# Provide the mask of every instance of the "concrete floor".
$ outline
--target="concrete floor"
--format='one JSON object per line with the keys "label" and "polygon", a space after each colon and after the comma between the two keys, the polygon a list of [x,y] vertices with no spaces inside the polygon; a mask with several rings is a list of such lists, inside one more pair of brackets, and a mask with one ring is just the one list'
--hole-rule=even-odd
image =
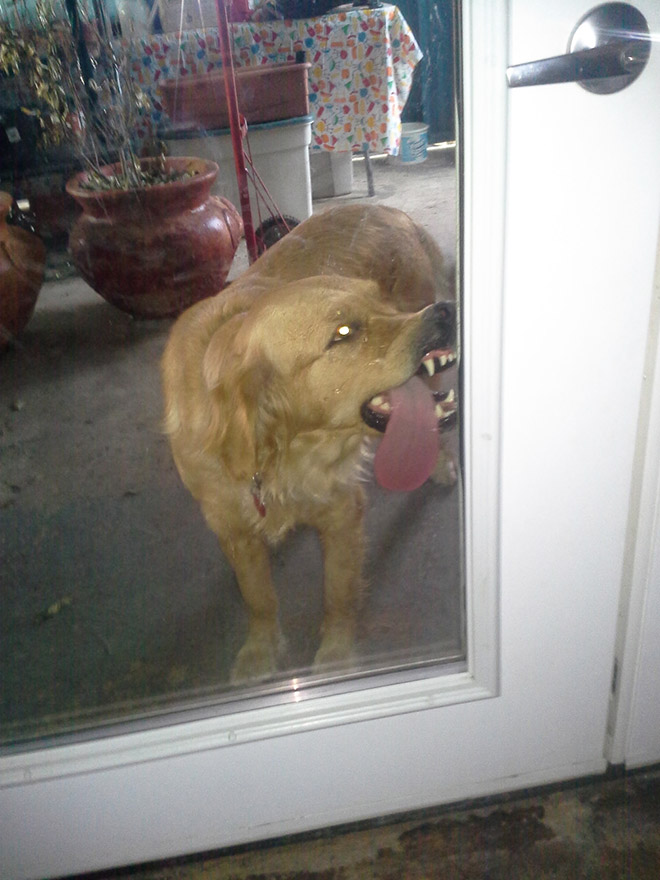
{"label": "concrete floor", "polygon": [[489,804],[474,804],[458,809],[430,811],[393,821],[325,832],[295,840],[274,842],[230,852],[209,854],[195,858],[94,875],[95,880],[115,880],[121,877],[136,880],[657,880],[660,875],[660,769],[624,778],[573,785],[528,796],[505,798]]}
{"label": "concrete floor", "polygon": [[[33,318],[21,338],[0,360],[0,647],[0,739],[6,743],[113,722],[169,709],[204,706],[254,695],[228,686],[228,670],[244,636],[245,618],[235,582],[195,504],[180,483],[159,425],[161,406],[158,364],[171,321],[137,321],[108,305],[80,279],[64,272],[63,255],[51,255],[51,267]],[[392,494],[370,486],[368,577],[371,587],[362,619],[359,645],[360,671],[459,658],[462,654],[462,593],[460,563],[460,492],[428,484],[413,494]],[[297,531],[275,555],[275,578],[280,587],[283,627],[289,641],[288,663],[275,687],[286,686],[287,677],[305,675],[316,649],[321,616],[320,553],[313,533]],[[403,208],[436,234],[451,263],[455,252],[456,207],[453,151],[437,151],[423,165],[403,166],[395,160],[374,160],[376,200]],[[342,201],[366,198],[365,163],[356,162],[354,191]],[[240,273],[247,263],[243,247],[234,262],[232,276]],[[326,199],[314,206],[320,211],[334,202]]]}

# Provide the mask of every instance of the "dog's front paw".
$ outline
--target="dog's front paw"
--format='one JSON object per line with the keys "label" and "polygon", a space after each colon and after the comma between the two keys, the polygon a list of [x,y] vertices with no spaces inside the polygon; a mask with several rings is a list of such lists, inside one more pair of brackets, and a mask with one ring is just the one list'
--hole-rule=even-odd
{"label": "dog's front paw", "polygon": [[441,449],[433,472],[430,477],[434,483],[447,487],[451,487],[455,485],[458,479],[458,464],[455,455],[447,450]]}
{"label": "dog's front paw", "polygon": [[280,634],[268,636],[249,637],[238,653],[231,671],[230,680],[232,685],[244,684],[269,678],[277,673],[279,665],[279,659],[284,649],[284,641]]}
{"label": "dog's front paw", "polygon": [[324,628],[323,638],[314,659],[313,668],[316,673],[324,671],[329,667],[346,666],[351,664],[353,660],[354,636],[354,626],[336,625]]}

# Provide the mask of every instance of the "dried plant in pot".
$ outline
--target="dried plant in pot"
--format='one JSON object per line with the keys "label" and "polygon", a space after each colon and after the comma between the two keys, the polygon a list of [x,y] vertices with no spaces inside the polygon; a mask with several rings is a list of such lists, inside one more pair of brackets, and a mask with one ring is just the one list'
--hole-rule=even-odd
{"label": "dried plant in pot", "polygon": [[[172,317],[194,302],[222,289],[243,231],[240,216],[232,203],[209,194],[218,169],[214,163],[199,159],[171,159],[160,155],[142,158],[144,146],[135,144],[135,132],[150,110],[148,100],[130,73],[126,43],[113,38],[101,0],[93,2],[94,16],[87,16],[87,5],[77,0],[35,0],[38,14],[23,18],[20,30],[15,25],[11,66],[36,93],[45,132],[53,130],[73,144],[84,170],[74,175],[65,188],[84,211],[71,230],[69,246],[75,267],[92,288],[112,304],[139,317]],[[27,48],[35,32],[45,41],[36,58]],[[57,32],[57,46],[45,31]]]}
{"label": "dried plant in pot", "polygon": [[[84,210],[70,233],[69,245],[73,260],[83,278],[103,297],[117,307],[139,317],[166,317],[175,315],[194,302],[218,292],[224,284],[242,234],[242,221],[236,209],[228,200],[209,195],[218,170],[214,162],[194,158],[142,159],[139,166],[146,175],[161,167],[160,177],[171,176],[171,180],[131,189],[89,188],[89,172],[82,172],[67,183],[67,190]],[[120,169],[115,165],[100,169],[100,173],[111,179]]]}

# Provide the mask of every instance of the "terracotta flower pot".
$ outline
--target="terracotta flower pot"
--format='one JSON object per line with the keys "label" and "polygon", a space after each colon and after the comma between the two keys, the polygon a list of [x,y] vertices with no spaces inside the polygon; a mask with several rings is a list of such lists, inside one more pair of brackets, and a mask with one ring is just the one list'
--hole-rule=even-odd
{"label": "terracotta flower pot", "polygon": [[[309,115],[308,76],[309,62],[297,63],[286,62],[235,68],[235,76],[239,106],[248,123],[255,124]],[[229,112],[226,98],[224,74],[222,70],[194,75],[189,75],[161,81],[159,87],[166,111],[175,127],[199,127],[209,130],[223,129],[229,127]]]}
{"label": "terracotta flower pot", "polygon": [[36,235],[24,229],[7,224],[6,219],[12,205],[12,195],[0,191],[0,350],[4,349],[14,337],[22,331],[32,316],[43,280],[46,251],[44,244]]}
{"label": "terracotta flower pot", "polygon": [[[183,157],[166,159],[168,169],[192,172],[189,178],[133,190],[95,191],[81,187],[87,176],[83,171],[68,182],[66,189],[84,210],[70,232],[69,246],[74,264],[87,283],[111,304],[138,317],[156,318],[174,316],[195,302],[218,292],[223,286],[242,235],[243,228],[240,214],[228,200],[209,195],[219,167],[211,161]],[[116,171],[116,166],[108,166],[101,171],[109,176]],[[158,160],[144,159],[143,166]]]}

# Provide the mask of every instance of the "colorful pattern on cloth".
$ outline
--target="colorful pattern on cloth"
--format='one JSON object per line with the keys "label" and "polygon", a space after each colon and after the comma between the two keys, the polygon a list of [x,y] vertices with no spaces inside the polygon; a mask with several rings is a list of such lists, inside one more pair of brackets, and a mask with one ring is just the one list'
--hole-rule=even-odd
{"label": "colorful pattern on cloth", "polygon": [[[231,27],[235,65],[244,66],[295,61],[297,52],[304,51],[311,66],[309,73],[310,112],[313,116],[312,148],[339,151],[368,149],[372,152],[398,153],[401,134],[401,113],[409,94],[416,65],[423,55],[409,26],[396,6],[384,6],[379,9],[359,9],[303,20],[233,23]],[[156,129],[167,120],[158,86],[167,79],[212,71],[222,67],[217,28],[153,36],[140,39],[131,66],[133,74],[154,103],[150,122]]]}

